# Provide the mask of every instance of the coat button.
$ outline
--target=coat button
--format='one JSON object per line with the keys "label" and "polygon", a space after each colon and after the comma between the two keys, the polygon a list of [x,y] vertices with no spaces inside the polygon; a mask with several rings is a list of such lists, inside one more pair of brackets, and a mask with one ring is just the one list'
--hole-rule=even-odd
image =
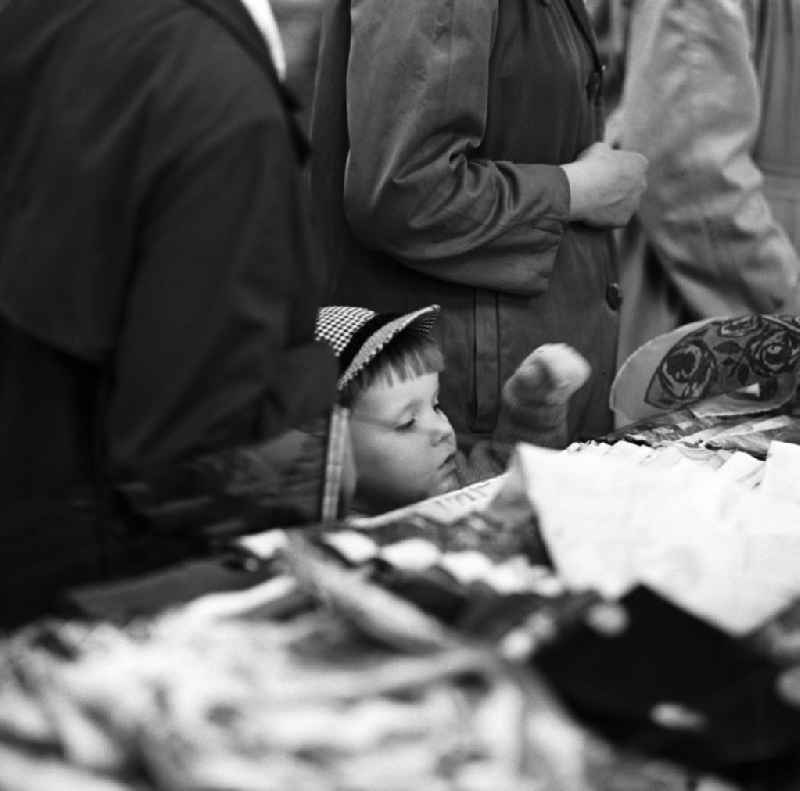
{"label": "coat button", "polygon": [[623,300],[622,290],[619,284],[615,282],[608,284],[606,291],[606,302],[611,309],[615,311],[619,309]]}

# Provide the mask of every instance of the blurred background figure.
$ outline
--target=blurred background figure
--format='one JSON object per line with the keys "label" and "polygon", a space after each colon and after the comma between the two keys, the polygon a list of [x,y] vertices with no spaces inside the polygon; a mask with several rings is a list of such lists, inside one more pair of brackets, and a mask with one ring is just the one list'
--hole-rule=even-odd
{"label": "blurred background figure", "polygon": [[13,0],[0,6],[0,321],[0,598],[0,625],[46,612],[66,587],[170,564],[252,517],[264,526],[317,519],[325,460],[325,422],[335,396],[336,364],[330,349],[312,339],[324,274],[320,259],[312,254],[302,167],[308,150],[283,84],[286,60],[269,3],[232,0],[78,0],[62,6],[42,0]]}
{"label": "blurred background figure", "polygon": [[[643,153],[649,159],[648,186],[636,218],[622,234],[622,281],[625,297],[621,310],[620,363],[644,341],[698,318],[756,313],[800,313],[800,0],[705,0],[691,3],[678,0],[636,0],[616,10],[628,10],[626,79],[621,106],[609,125],[612,142]],[[601,0],[594,5],[620,5]]]}

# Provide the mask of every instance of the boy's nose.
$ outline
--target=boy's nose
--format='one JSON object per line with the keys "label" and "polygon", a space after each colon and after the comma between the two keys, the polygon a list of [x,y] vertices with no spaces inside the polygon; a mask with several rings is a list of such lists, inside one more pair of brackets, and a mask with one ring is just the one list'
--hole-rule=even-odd
{"label": "boy's nose", "polygon": [[431,435],[434,446],[446,441],[450,441],[454,440],[455,434],[449,419],[442,413],[437,413],[435,425]]}

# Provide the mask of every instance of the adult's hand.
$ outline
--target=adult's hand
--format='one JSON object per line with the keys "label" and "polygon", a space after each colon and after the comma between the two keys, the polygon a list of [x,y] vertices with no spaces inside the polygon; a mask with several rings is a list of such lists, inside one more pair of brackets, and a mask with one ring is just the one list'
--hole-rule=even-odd
{"label": "adult's hand", "polygon": [[624,226],[637,208],[646,184],[647,159],[642,155],[632,151],[614,150],[606,142],[596,142],[582,152],[577,160],[561,166],[567,177],[570,188],[570,216],[572,220],[603,227],[617,227]]}

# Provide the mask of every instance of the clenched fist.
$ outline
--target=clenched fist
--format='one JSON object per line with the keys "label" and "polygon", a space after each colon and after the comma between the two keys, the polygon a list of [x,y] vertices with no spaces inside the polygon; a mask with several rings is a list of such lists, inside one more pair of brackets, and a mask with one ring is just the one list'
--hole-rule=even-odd
{"label": "clenched fist", "polygon": [[613,149],[605,142],[597,142],[584,150],[576,161],[561,166],[567,177],[570,188],[570,216],[572,220],[603,227],[617,227],[624,226],[637,208],[646,184],[647,159],[639,153]]}

